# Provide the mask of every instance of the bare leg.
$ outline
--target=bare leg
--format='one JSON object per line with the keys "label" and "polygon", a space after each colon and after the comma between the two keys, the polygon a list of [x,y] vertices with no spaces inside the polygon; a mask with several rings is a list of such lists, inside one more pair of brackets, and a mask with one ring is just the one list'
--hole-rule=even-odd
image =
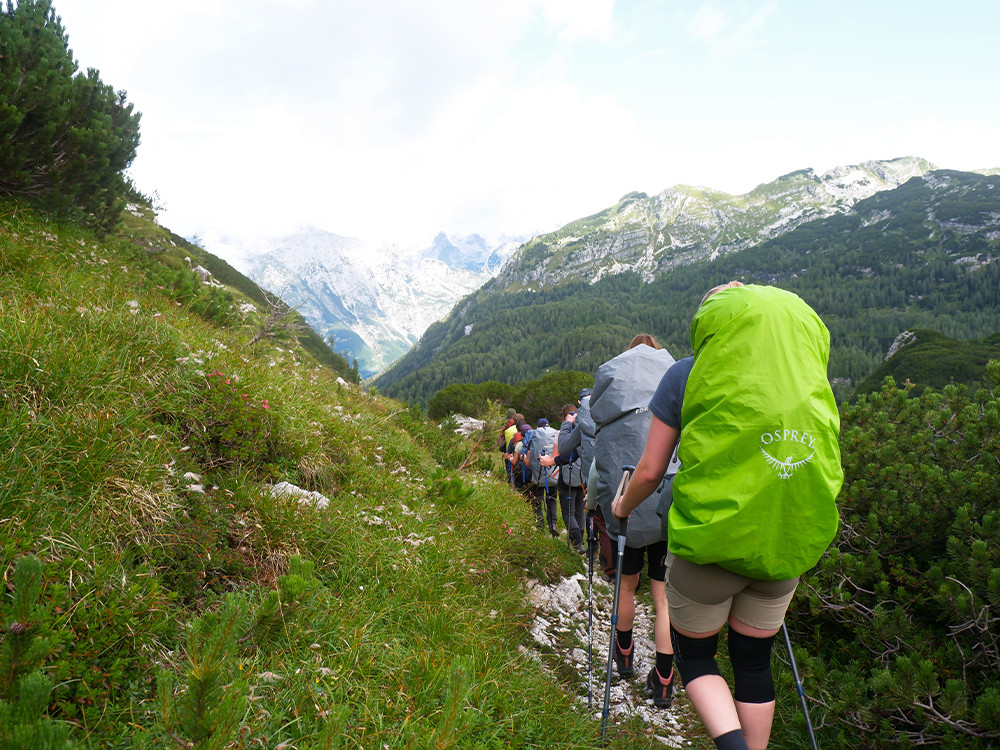
{"label": "bare leg", "polygon": [[[684,684],[686,694],[699,715],[709,734],[713,739],[734,730],[741,730],[740,721],[730,689],[724,678],[718,675],[705,674]],[[696,633],[685,630],[674,625],[674,629],[679,633],[689,638],[702,639],[715,635],[720,629],[708,632]]]}
{"label": "bare leg", "polygon": [[[656,613],[654,629],[655,645],[656,651],[663,654],[673,654],[673,647],[670,635],[670,621],[664,581],[651,580],[651,589]],[[669,675],[661,675],[663,679],[668,679]]]}
{"label": "bare leg", "polygon": [[618,623],[616,627],[618,630],[625,631],[631,630],[634,624],[635,608],[635,592],[638,586],[640,574],[636,573],[631,575],[622,575],[618,611]]}
{"label": "bare leg", "polygon": [[704,675],[689,682],[685,687],[686,693],[702,720],[710,736],[714,738],[732,731],[743,729],[728,685],[723,677],[716,675]]}
{"label": "bare leg", "polygon": [[764,750],[768,744],[774,715],[775,701],[761,704],[734,702],[739,719],[749,750]]}

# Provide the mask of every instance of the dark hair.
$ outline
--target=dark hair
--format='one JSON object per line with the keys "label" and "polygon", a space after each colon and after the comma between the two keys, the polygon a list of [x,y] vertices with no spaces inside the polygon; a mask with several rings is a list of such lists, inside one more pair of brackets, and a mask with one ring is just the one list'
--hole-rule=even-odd
{"label": "dark hair", "polygon": [[567,403],[562,407],[562,415],[565,420],[566,415],[567,416],[572,413],[576,410],[571,404]]}

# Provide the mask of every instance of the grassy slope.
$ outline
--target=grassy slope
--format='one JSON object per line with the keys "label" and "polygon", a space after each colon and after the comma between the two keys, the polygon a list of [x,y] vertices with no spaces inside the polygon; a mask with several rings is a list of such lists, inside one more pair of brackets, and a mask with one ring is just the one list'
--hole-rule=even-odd
{"label": "grassy slope", "polygon": [[[579,565],[557,543],[539,538],[523,502],[479,469],[456,472],[470,449],[395,402],[343,386],[290,339],[247,346],[260,320],[236,318],[225,329],[206,323],[159,286],[156,254],[149,246],[153,224],[132,221],[129,235],[103,241],[72,227],[53,226],[29,211],[0,204],[0,517],[3,571],[9,583],[18,559],[31,554],[43,563],[40,605],[27,619],[28,635],[48,642],[24,669],[42,669],[53,682],[47,715],[72,727],[69,739],[83,747],[181,747],[196,739],[199,747],[589,747],[598,744],[599,726],[578,713],[551,676],[520,653],[533,615],[522,594],[524,577],[557,578]],[[269,485],[284,479],[331,498],[327,509],[269,496]],[[612,732],[610,747],[653,747],[638,729]],[[0,701],[17,702],[13,668],[0,675]],[[16,615],[10,583],[0,607],[5,624]],[[0,656],[16,642],[4,632]]]}

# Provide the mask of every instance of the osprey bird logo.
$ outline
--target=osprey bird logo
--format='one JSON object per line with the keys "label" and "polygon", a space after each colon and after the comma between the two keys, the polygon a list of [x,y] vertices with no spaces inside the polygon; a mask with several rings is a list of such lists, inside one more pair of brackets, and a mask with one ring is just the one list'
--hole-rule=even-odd
{"label": "osprey bird logo", "polygon": [[768,464],[779,471],[779,474],[782,479],[786,479],[790,478],[795,470],[809,462],[815,454],[815,451],[805,458],[797,461],[795,461],[793,456],[789,456],[783,461],[776,458],[770,455],[761,446],[761,450]]}
{"label": "osprey bird logo", "polygon": [[[764,433],[760,439],[760,449],[767,463],[779,472],[780,479],[790,479],[795,471],[812,460],[816,453],[815,437],[808,432],[791,429],[777,429],[771,432]],[[783,460],[769,453],[765,446],[769,446],[772,452],[776,453],[780,450],[782,454],[791,448],[797,448]],[[797,460],[794,454],[802,455],[803,449],[812,449],[808,456]]]}

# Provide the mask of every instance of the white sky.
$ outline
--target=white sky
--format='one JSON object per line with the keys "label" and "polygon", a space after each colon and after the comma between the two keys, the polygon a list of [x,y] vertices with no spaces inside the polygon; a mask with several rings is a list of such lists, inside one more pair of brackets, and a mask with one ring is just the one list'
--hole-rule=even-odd
{"label": "white sky", "polygon": [[848,0],[819,3],[797,0],[732,1],[644,0],[53,0],[81,70],[92,66],[142,112],[142,142],[130,174],[145,193],[157,191],[165,208],[159,221],[181,235],[213,240],[283,235],[305,225],[401,247],[423,242],[440,230],[456,236],[476,232],[490,238],[547,231],[610,206],[630,190],[655,193],[681,182],[741,193],[790,171],[913,155],[954,170],[1000,167],[1000,55],[997,51],[1000,1]]}

